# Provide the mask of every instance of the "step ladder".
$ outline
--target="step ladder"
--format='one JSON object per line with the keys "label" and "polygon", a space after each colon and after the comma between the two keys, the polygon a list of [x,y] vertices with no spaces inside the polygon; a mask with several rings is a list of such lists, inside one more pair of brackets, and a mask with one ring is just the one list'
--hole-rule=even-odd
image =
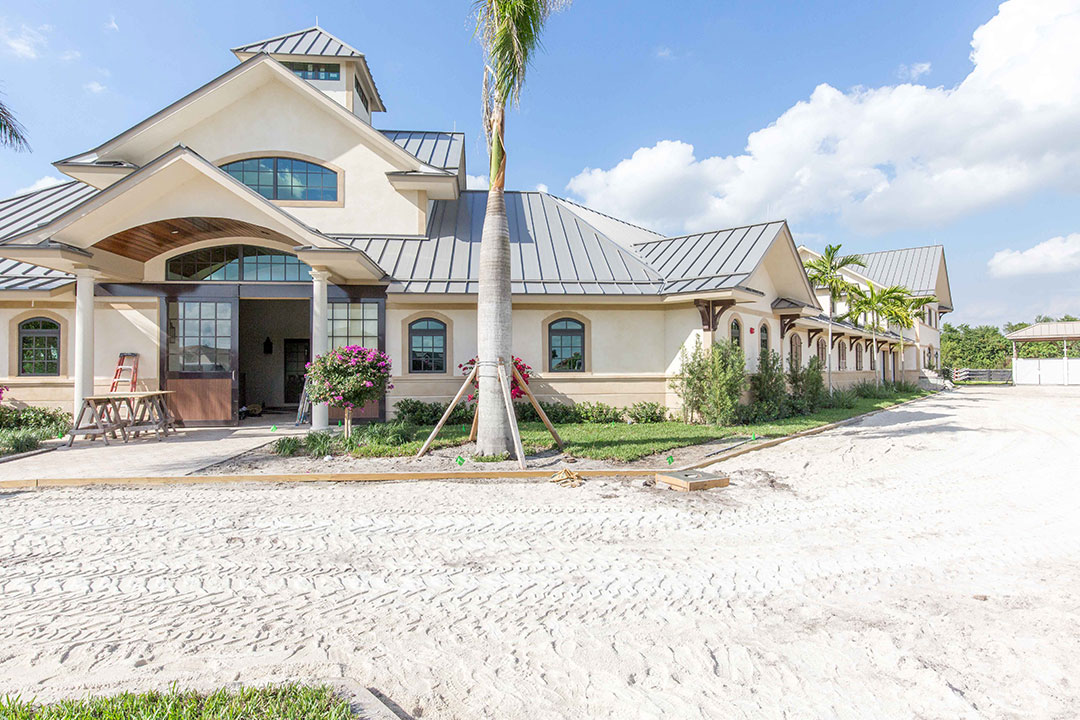
{"label": "step ladder", "polygon": [[311,404],[308,394],[308,380],[306,376],[298,407],[295,426],[300,426],[306,422],[310,422]]}
{"label": "step ladder", "polygon": [[118,391],[120,383],[127,381],[129,384],[128,392],[133,392],[136,390],[138,374],[138,353],[120,353],[113,380],[110,387],[110,392],[114,393]]}

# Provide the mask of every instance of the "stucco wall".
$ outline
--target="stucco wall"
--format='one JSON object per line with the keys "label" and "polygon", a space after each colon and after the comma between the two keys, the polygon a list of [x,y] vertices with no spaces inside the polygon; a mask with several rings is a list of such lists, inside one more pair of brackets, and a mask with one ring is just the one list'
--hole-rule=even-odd
{"label": "stucco wall", "polygon": [[[74,303],[53,302],[34,309],[27,304],[20,307],[0,307],[0,328],[5,332],[3,350],[0,354],[0,383],[11,388],[4,396],[4,404],[34,405],[72,409],[74,354]],[[158,305],[133,298],[129,303],[123,300],[97,301],[94,307],[95,337],[94,360],[95,390],[101,392],[109,389],[120,352],[139,352],[139,387],[158,389],[159,350]],[[60,377],[19,377],[17,366],[12,365],[10,359],[13,347],[17,346],[17,324],[28,315],[39,315],[61,320],[61,353],[64,357]]]}

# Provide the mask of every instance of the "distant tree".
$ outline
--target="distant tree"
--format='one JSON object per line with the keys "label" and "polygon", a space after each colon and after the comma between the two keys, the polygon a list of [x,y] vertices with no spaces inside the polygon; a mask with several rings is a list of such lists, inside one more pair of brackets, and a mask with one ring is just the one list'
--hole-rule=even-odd
{"label": "distant tree", "polygon": [[[1062,345],[1058,342],[1017,343],[1017,355],[1021,358],[1060,358],[1062,354]],[[1074,322],[1079,319],[1074,316],[1066,314],[1059,318],[1045,315],[1036,315],[1035,323],[1048,322]],[[1015,323],[1005,323],[1003,327],[1006,334],[1031,326],[1034,323],[1019,322]],[[1080,357],[1080,342],[1073,341],[1068,347],[1068,357],[1075,358]]]}
{"label": "distant tree", "polygon": [[995,369],[1007,367],[1011,353],[1011,347],[999,328],[989,325],[973,327],[966,324],[956,326],[946,323],[942,326],[941,341],[941,363],[944,368],[988,368]]}
{"label": "distant tree", "polygon": [[[856,287],[842,272],[845,267],[866,267],[864,262],[859,255],[839,256],[841,245],[837,245],[827,245],[823,254],[804,263],[808,279],[814,287],[829,290],[829,302],[827,310],[828,324],[828,347],[833,348],[833,323],[836,307],[836,301],[850,294]],[[833,392],[831,352],[829,352],[826,370],[829,394]]]}

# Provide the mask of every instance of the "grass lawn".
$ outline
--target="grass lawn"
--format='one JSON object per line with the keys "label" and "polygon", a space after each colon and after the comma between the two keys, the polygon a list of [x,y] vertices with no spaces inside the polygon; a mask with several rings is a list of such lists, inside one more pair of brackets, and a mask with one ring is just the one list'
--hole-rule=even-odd
{"label": "grass lawn", "polygon": [[164,693],[125,694],[112,697],[69,701],[39,706],[13,698],[0,696],[0,718],[8,720],[349,720],[354,717],[350,712],[347,702],[336,697],[329,687],[287,686],[244,689],[234,691],[220,690],[208,695],[176,691]]}
{"label": "grass lawn", "polygon": [[[888,399],[859,398],[854,408],[823,409],[811,415],[799,416],[751,425],[716,426],[669,422],[641,424],[563,424],[557,426],[568,453],[576,457],[604,460],[632,461],[657,453],[728,437],[756,435],[760,438],[784,436],[848,418],[925,395],[923,391],[897,395]],[[359,457],[382,457],[415,455],[432,429],[429,425],[416,429],[412,440],[398,444],[373,443],[359,446],[352,454]],[[555,448],[554,441],[541,422],[521,423],[522,441],[527,454]],[[468,443],[469,425],[446,425],[440,433],[432,448],[452,447]]]}

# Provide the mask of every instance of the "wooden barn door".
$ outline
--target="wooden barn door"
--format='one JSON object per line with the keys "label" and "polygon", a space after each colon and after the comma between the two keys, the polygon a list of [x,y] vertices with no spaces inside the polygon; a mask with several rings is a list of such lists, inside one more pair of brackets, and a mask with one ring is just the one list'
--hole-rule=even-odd
{"label": "wooden barn door", "polygon": [[168,397],[169,406],[179,422],[187,426],[202,425],[235,424],[237,420],[237,378],[238,302],[236,298],[215,298],[203,300],[166,299],[165,389],[173,392]]}

